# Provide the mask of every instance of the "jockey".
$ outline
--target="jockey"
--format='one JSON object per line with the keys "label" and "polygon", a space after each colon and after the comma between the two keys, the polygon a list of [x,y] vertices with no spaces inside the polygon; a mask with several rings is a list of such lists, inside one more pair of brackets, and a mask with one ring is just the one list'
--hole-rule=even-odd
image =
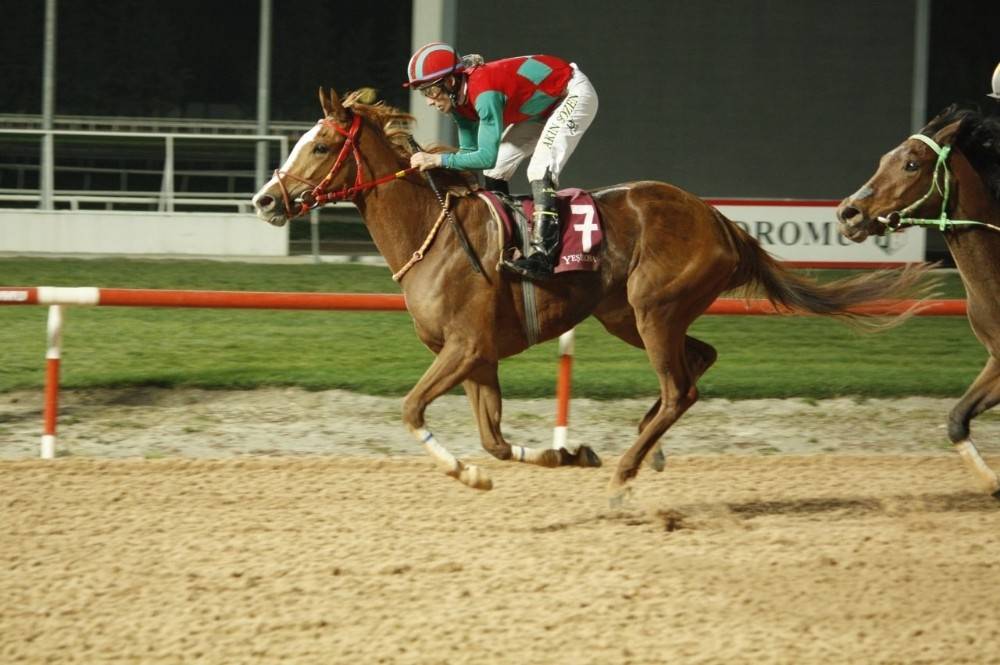
{"label": "jockey", "polygon": [[528,256],[512,261],[504,260],[504,267],[533,281],[550,278],[557,258],[560,233],[555,205],[555,191],[561,171],[597,113],[598,97],[588,78],[573,64],[549,55],[523,56],[488,62],[477,55],[461,56],[448,44],[435,42],[418,49],[409,60],[407,87],[415,88],[427,98],[427,103],[443,113],[451,114],[458,127],[459,151],[454,153],[415,153],[410,165],[425,170],[436,167],[483,170],[487,189],[509,193],[508,182],[523,159],[531,154],[527,172],[534,202],[533,228]]}

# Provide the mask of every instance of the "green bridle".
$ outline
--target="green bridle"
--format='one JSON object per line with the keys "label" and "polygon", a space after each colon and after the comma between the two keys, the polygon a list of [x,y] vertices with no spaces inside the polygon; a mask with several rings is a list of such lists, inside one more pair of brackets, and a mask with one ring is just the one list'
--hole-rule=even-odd
{"label": "green bridle", "polygon": [[[915,202],[897,213],[891,214],[887,224],[889,232],[911,226],[936,227],[941,231],[945,231],[955,226],[981,225],[989,227],[995,230],[1000,230],[992,225],[972,220],[955,220],[948,217],[948,208],[952,175],[947,162],[952,146],[950,145],[941,146],[931,138],[921,134],[916,134],[908,137],[923,142],[935,152],[938,156],[933,173],[931,187],[925,195]],[[942,199],[940,215],[937,219],[929,219],[908,217],[935,193],[940,194]]]}

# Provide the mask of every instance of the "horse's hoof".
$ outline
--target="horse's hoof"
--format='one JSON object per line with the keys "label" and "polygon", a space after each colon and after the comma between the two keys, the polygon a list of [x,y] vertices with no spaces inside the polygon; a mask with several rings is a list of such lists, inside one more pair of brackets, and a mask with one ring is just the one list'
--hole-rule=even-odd
{"label": "horse's hoof", "polygon": [[564,448],[560,448],[556,451],[560,457],[560,466],[596,467],[600,467],[602,463],[599,457],[588,446],[582,446],[575,452],[571,452]]}
{"label": "horse's hoof", "polygon": [[665,468],[665,456],[661,449],[656,449],[648,460],[648,465],[654,470],[661,473]]}
{"label": "horse's hoof", "polygon": [[552,449],[551,448],[544,450],[539,459],[539,465],[548,468],[555,468],[566,464],[564,456],[565,452],[565,449]]}
{"label": "horse's hoof", "polygon": [[478,467],[474,465],[463,465],[460,470],[455,474],[449,474],[454,476],[461,482],[471,488],[485,491],[491,490],[493,486],[492,481],[487,474]]}
{"label": "horse's hoof", "polygon": [[599,456],[588,446],[580,446],[576,454],[576,465],[583,467],[590,467],[594,468],[602,466],[602,462]]}
{"label": "horse's hoof", "polygon": [[609,488],[608,504],[610,509],[615,510],[619,510],[627,506],[632,501],[633,493],[630,485],[615,485]]}

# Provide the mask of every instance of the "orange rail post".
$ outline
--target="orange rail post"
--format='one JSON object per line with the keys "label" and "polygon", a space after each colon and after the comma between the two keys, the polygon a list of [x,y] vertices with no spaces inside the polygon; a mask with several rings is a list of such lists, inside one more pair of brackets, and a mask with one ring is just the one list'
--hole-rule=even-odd
{"label": "orange rail post", "polygon": [[574,347],[574,328],[559,336],[559,367],[556,390],[557,408],[552,447],[558,449],[567,447],[568,433],[568,422],[572,366]]}
{"label": "orange rail post", "polygon": [[40,455],[44,459],[52,459],[55,455],[55,451],[58,405],[59,379],[61,352],[62,310],[61,305],[52,305],[49,309],[47,328],[46,374],[45,383],[43,426]]}

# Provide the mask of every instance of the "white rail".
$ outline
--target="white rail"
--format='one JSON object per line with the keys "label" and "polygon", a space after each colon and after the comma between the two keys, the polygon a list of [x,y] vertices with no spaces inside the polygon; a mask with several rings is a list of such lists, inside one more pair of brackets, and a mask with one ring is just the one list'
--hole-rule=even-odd
{"label": "white rail", "polygon": [[[40,147],[41,180],[42,186],[39,190],[24,190],[24,194],[7,194],[0,196],[0,200],[23,201],[37,200],[41,206],[43,202],[66,200],[66,194],[54,190],[52,174],[55,166],[45,159],[44,148],[45,138],[69,137],[130,139],[143,138],[163,140],[164,156],[164,166],[159,200],[155,201],[161,211],[173,212],[175,204],[181,202],[175,195],[174,181],[175,171],[174,145],[176,141],[222,141],[253,142],[252,150],[256,150],[257,144],[264,142],[278,142],[281,155],[279,161],[283,162],[287,157],[289,150],[289,137],[284,135],[254,134],[200,134],[169,132],[129,132],[82,130],[0,129],[0,136],[40,136],[43,140]],[[123,197],[104,197],[109,201],[137,203],[146,203],[150,201],[124,201],[128,196],[127,191]],[[217,205],[232,205],[232,196],[225,202]],[[198,202],[203,205],[214,205],[206,199]],[[263,181],[262,175],[257,172],[257,180]],[[77,202],[84,200],[81,196],[76,196]]]}

